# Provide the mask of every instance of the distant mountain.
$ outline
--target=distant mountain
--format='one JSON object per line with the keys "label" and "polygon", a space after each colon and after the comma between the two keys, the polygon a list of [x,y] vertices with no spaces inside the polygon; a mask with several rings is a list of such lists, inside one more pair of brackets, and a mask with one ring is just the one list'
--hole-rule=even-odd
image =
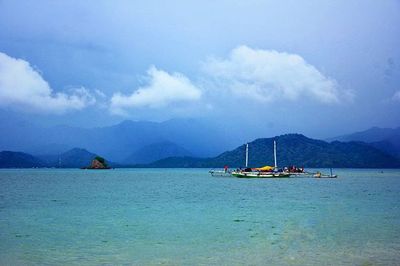
{"label": "distant mountain", "polygon": [[66,126],[46,127],[40,127],[29,122],[19,121],[4,121],[4,123],[0,123],[0,150],[16,150],[26,152],[34,155],[53,154],[58,154],[64,152],[73,147],[80,147],[98,154],[100,154],[113,161],[118,162],[122,162],[136,151],[148,145],[165,141],[172,142],[193,154],[202,157],[213,156],[236,145],[236,140],[231,136],[226,136],[226,129],[222,128],[217,124],[201,120],[191,119],[175,119],[163,122],[131,121],[128,120],[112,126],[93,128],[83,128]]}
{"label": "distant mountain", "polygon": [[7,151],[3,151],[1,152],[0,153],[0,168],[24,168],[41,167],[45,166],[45,163],[39,159],[29,154],[20,152]]}
{"label": "distant mountain", "polygon": [[50,143],[48,144],[38,145],[34,145],[30,146],[29,151],[29,153],[39,157],[42,155],[56,154],[60,154],[68,151],[74,148],[75,147],[73,147],[66,145],[54,143]]}
{"label": "distant mountain", "polygon": [[[392,155],[387,154],[382,151],[363,142],[342,142],[336,141],[329,143],[324,141],[311,139],[299,134],[289,134],[271,138],[262,138],[249,143],[249,167],[257,167],[265,165],[273,165],[273,139],[277,140],[278,145],[277,160],[280,167],[294,165],[308,167],[328,167],[381,168],[400,167],[400,161]],[[202,159],[191,157],[173,157],[154,162],[148,165],[150,167],[222,167],[226,165],[233,167],[240,167],[244,166],[245,150],[245,146],[243,145],[233,150],[224,153],[212,158]]]}
{"label": "distant mountain", "polygon": [[400,158],[400,127],[396,128],[384,128],[374,127],[367,130],[337,137],[328,140],[349,141],[362,141],[368,143],[377,148],[398,158]]}
{"label": "distant mountain", "polygon": [[[78,148],[75,148],[59,155],[34,156],[26,153],[9,151],[4,151],[0,152],[0,168],[23,168],[42,167],[79,168],[89,166],[97,155],[86,150]],[[118,165],[111,162],[106,162],[110,165],[114,167]]]}
{"label": "distant mountain", "polygon": [[88,151],[84,149],[78,148],[74,148],[59,155],[39,156],[40,159],[45,162],[46,165],[50,167],[71,168],[78,168],[88,166],[90,165],[92,161],[97,155]]}
{"label": "distant mountain", "polygon": [[190,152],[178,145],[172,142],[168,141],[163,141],[165,142],[160,142],[144,146],[130,155],[123,163],[130,164],[137,164],[150,163],[162,159],[175,156],[180,156],[178,157],[187,156],[193,156]]}
{"label": "distant mountain", "polygon": [[[393,156],[384,152],[369,144],[362,142],[344,142],[334,141],[330,143],[324,141],[311,139],[299,134],[289,134],[271,138],[261,138],[249,143],[249,167],[257,167],[265,165],[273,165],[273,141],[277,139],[278,147],[277,158],[279,167],[294,165],[308,167],[332,167],[336,168],[343,167],[366,168],[395,168],[400,167],[400,160]],[[90,165],[91,162],[97,155],[84,149],[75,148],[59,155],[35,157],[27,153],[6,151],[0,152],[0,168],[21,167],[19,168],[42,167],[51,167],[78,168]],[[207,158],[199,158],[187,156],[165,158],[148,164],[142,163],[135,166],[148,167],[222,167],[225,165],[232,167],[244,167],[245,145],[242,145],[231,151],[225,152],[215,157]],[[172,143],[164,143],[154,146],[150,145],[138,153],[150,160],[168,152],[187,152]],[[110,162],[111,166],[118,167]],[[154,154],[150,153],[154,150]]]}
{"label": "distant mountain", "polygon": [[339,141],[361,141],[369,143],[382,141],[393,137],[399,137],[400,135],[400,127],[396,128],[385,128],[373,127],[364,131],[357,132],[328,139],[328,141],[338,140]]}
{"label": "distant mountain", "polygon": [[184,157],[171,157],[159,160],[149,164],[139,164],[135,165],[135,167],[162,168],[198,168],[213,167],[217,167],[221,168],[225,165],[223,164],[219,164],[213,160],[215,158],[201,158],[182,156]]}
{"label": "distant mountain", "polygon": [[400,159],[400,140],[396,138],[392,139],[388,139],[383,141],[375,142],[370,143],[370,145],[377,148]]}

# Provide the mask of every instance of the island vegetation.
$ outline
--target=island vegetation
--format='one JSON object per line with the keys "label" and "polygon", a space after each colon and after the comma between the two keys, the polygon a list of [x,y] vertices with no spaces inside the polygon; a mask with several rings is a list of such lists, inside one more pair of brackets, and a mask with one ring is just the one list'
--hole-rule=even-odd
{"label": "island vegetation", "polygon": [[112,168],[108,166],[106,161],[103,157],[97,156],[92,160],[92,161],[90,166],[84,167],[81,169],[110,169]]}

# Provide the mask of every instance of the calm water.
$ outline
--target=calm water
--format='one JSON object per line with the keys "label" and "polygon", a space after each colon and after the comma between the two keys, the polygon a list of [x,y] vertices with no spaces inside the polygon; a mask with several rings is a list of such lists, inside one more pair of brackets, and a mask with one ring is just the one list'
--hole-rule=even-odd
{"label": "calm water", "polygon": [[336,265],[340,264],[363,265],[400,265],[400,170],[337,170],[338,179],[291,178],[287,179],[253,179],[219,178],[209,176],[206,169],[127,169],[103,171],[77,170],[0,170],[0,265],[121,265],[244,265]]}

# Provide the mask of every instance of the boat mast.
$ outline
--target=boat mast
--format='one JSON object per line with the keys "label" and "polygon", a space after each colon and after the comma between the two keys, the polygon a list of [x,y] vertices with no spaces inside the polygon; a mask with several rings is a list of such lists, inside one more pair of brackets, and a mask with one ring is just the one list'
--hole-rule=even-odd
{"label": "boat mast", "polygon": [[248,168],[248,143],[246,143],[246,157],[245,161],[246,159],[245,163],[245,167]]}
{"label": "boat mast", "polygon": [[275,171],[277,168],[277,164],[276,149],[276,142],[274,139],[274,165]]}

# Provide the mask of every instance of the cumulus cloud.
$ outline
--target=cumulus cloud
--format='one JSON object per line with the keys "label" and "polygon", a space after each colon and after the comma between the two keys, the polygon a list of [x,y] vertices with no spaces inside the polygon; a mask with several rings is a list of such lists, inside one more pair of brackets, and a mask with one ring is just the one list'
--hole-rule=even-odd
{"label": "cumulus cloud", "polygon": [[49,112],[63,113],[69,110],[80,110],[87,106],[95,103],[95,98],[83,87],[80,88],[70,89],[68,93],[54,92],[46,81],[42,77],[39,72],[32,67],[27,61],[21,59],[17,59],[0,52],[0,106],[21,109],[26,109],[38,111]]}
{"label": "cumulus cloud", "polygon": [[334,103],[338,102],[343,98],[352,98],[351,93],[344,91],[340,91],[335,80],[325,76],[313,66],[308,63],[299,55],[280,52],[273,50],[259,50],[250,48],[246,46],[239,46],[231,51],[229,58],[225,59],[212,58],[203,63],[203,69],[207,75],[211,76],[218,85],[219,88],[227,88],[231,94],[243,98],[249,98],[261,102],[267,102],[279,99],[296,100],[300,98],[311,97],[323,103]]}
{"label": "cumulus cloud", "polygon": [[147,72],[148,85],[139,88],[129,95],[124,95],[120,93],[114,94],[111,99],[111,111],[116,114],[126,114],[127,110],[131,108],[138,108],[145,107],[155,109],[166,107],[174,103],[176,104],[180,103],[196,101],[200,99],[202,94],[200,89],[193,85],[189,79],[180,73],[176,73],[170,74],[153,66]]}

